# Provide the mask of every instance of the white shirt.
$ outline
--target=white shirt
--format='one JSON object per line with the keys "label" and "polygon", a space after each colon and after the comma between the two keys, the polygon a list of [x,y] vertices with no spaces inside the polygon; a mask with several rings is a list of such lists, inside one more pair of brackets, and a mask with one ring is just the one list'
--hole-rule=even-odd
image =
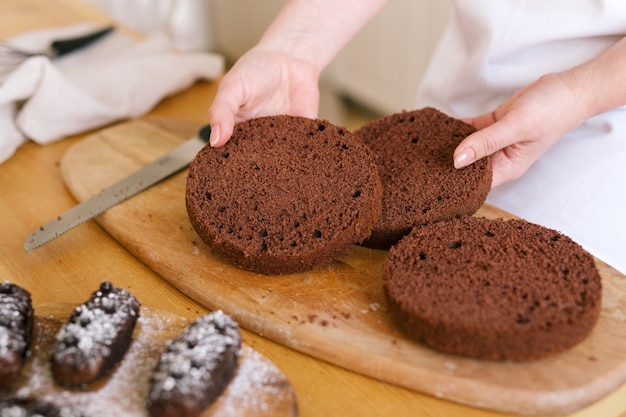
{"label": "white shirt", "polygon": [[[416,103],[418,107],[433,106],[455,117],[472,117],[493,110],[517,91],[545,74],[570,68],[592,58],[626,35],[626,0],[454,0],[452,15],[423,80]],[[595,256],[622,272],[626,273],[626,108],[622,107],[595,117],[564,137],[546,153],[518,180],[507,183],[492,190],[486,202],[525,219],[560,231],[575,240]]]}

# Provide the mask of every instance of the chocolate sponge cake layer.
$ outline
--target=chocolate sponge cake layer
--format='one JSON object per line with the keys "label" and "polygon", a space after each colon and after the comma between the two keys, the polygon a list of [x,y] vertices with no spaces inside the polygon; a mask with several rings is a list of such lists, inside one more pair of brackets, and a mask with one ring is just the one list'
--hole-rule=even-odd
{"label": "chocolate sponge cake layer", "polygon": [[412,111],[393,114],[371,122],[355,131],[377,155],[377,164],[383,186],[383,204],[381,220],[363,246],[384,249],[389,248],[410,231],[412,227],[461,215],[474,213],[485,201],[491,187],[492,171],[490,159],[484,158],[469,166],[459,170],[453,167],[453,151],[461,141],[475,131],[473,127],[457,119],[452,118],[433,108],[425,108]]}
{"label": "chocolate sponge cake layer", "polygon": [[345,129],[334,125],[327,121],[288,116],[270,116],[251,120],[237,124],[230,140],[225,146],[218,148],[204,147],[191,163],[186,186],[186,206],[191,223],[198,235],[220,255],[241,267],[264,274],[282,274],[306,271],[328,262],[345,253],[353,244],[362,242],[367,237],[380,218],[382,199],[382,188],[372,153],[362,140]]}
{"label": "chocolate sponge cake layer", "polygon": [[488,359],[528,360],[541,358],[565,351],[587,338],[598,319],[601,307],[601,281],[592,256],[572,240],[556,231],[521,220],[495,220],[466,216],[416,228],[391,249],[384,268],[384,291],[391,312],[405,331],[414,338],[442,351]]}

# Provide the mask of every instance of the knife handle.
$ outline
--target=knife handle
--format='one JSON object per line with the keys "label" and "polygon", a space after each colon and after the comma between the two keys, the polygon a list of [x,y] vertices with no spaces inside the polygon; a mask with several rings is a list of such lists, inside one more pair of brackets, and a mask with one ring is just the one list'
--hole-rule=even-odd
{"label": "knife handle", "polygon": [[210,125],[207,124],[199,130],[198,136],[206,143],[210,142],[209,141],[210,136],[211,132],[211,128]]}
{"label": "knife handle", "polygon": [[59,40],[52,42],[51,47],[55,55],[53,56],[62,56],[89,44],[102,37],[114,30],[114,26],[110,26],[92,33],[79,37],[61,40]]}

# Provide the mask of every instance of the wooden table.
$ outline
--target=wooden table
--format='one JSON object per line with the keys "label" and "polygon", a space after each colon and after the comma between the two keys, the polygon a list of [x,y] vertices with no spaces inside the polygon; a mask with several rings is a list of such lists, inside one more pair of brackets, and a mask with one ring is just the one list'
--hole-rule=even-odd
{"label": "wooden table", "polygon": [[[32,293],[35,308],[44,303],[78,303],[104,279],[115,276],[116,283],[129,289],[147,306],[166,310],[181,316],[194,317],[208,310],[186,297],[132,256],[93,221],[80,226],[65,238],[58,241],[45,259],[26,254],[23,249],[24,239],[34,228],[72,207],[76,202],[63,183],[59,171],[60,160],[66,150],[85,136],[81,134],[44,147],[31,143],[23,145],[13,157],[0,165],[0,280],[9,280],[25,287]],[[451,403],[376,381],[301,354],[244,330],[244,341],[274,362],[284,373],[295,388],[301,416],[423,416],[438,417],[451,416],[484,417],[505,415]],[[107,18],[79,0],[1,0],[0,5],[0,39],[28,30],[83,21],[108,22]],[[199,122],[206,122],[206,111],[217,87],[216,82],[198,83],[189,90],[163,101],[149,116],[159,116]],[[594,405],[571,415],[578,417],[626,417],[626,385]],[[68,247],[82,249],[69,252]]]}

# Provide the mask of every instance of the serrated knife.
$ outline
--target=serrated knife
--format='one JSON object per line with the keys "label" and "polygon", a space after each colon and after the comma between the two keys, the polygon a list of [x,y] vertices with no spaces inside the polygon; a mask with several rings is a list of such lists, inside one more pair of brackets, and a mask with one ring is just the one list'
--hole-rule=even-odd
{"label": "serrated knife", "polygon": [[211,130],[209,124],[200,129],[197,135],[186,141],[163,156],[116,183],[106,188],[92,197],[80,203],[71,209],[32,232],[26,239],[24,243],[25,252],[31,252],[79,225],[101,214],[110,208],[143,191],[187,167],[191,162],[199,150],[203,148],[208,142]]}

